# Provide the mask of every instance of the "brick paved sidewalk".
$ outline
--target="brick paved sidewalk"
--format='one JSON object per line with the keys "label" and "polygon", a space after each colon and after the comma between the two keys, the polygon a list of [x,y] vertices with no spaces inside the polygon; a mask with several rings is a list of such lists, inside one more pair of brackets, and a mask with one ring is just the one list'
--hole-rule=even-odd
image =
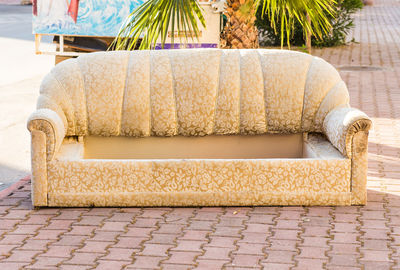
{"label": "brick paved sidewalk", "polygon": [[368,205],[364,207],[264,207],[242,208],[83,208],[63,209],[55,208],[35,210],[31,208],[29,183],[0,201],[0,269],[121,269],[219,269],[353,269],[400,269],[400,75],[400,1],[377,1],[374,7],[366,7],[356,18],[357,27],[353,34],[358,43],[331,49],[318,50],[314,52],[340,68],[342,76],[348,84],[353,105],[368,113],[374,120],[374,129],[371,133],[368,178]]}

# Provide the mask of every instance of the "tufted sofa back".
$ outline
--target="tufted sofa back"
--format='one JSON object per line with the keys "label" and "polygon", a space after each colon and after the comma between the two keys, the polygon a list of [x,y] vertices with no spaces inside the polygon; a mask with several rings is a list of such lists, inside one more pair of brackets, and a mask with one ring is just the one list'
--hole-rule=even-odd
{"label": "tufted sofa back", "polygon": [[175,135],[198,136],[213,134],[253,134],[276,133],[321,132],[325,116],[333,109],[340,106],[348,106],[349,98],[347,89],[336,69],[320,58],[297,52],[281,50],[222,50],[218,49],[202,50],[179,50],[119,52],[105,52],[89,54],[60,63],[46,77],[41,86],[38,108],[47,108],[56,111],[64,122],[67,136],[89,135],[112,136],[171,136]]}

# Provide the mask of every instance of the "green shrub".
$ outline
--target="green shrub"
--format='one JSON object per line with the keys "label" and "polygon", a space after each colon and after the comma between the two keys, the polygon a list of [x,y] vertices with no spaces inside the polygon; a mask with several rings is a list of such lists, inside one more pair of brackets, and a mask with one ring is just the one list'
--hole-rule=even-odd
{"label": "green shrub", "polygon": [[[312,39],[312,46],[326,47],[342,45],[346,43],[346,37],[352,27],[354,27],[352,15],[363,7],[362,0],[338,0],[336,7],[336,18],[329,17],[332,25],[332,30],[327,34],[323,34],[322,40],[319,40],[314,37]],[[281,25],[278,22],[276,26],[277,34],[273,29],[267,15],[262,16],[261,9],[258,9],[257,16],[256,25],[260,33],[260,46],[280,46],[281,43],[279,31]],[[303,30],[299,23],[295,23],[290,40],[290,44],[296,46],[300,46],[304,45],[305,41]],[[284,40],[284,44],[286,44],[287,40]]]}

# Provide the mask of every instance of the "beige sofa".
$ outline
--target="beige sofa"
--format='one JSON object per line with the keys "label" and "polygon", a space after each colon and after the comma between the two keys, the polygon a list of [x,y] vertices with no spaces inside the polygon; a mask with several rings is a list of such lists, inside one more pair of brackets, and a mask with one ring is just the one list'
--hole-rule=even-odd
{"label": "beige sofa", "polygon": [[350,205],[366,204],[367,140],[371,122],[363,112],[350,108],[347,88],[335,68],[320,58],[297,52],[280,50],[178,50],[93,53],[63,62],[55,67],[42,82],[37,109],[29,119],[28,126],[32,136],[32,198],[34,206],[206,206],[229,205]]}

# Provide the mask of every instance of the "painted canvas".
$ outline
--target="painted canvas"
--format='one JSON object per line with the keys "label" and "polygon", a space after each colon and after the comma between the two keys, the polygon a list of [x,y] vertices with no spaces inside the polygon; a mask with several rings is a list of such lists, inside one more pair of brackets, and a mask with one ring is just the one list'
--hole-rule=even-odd
{"label": "painted canvas", "polygon": [[67,35],[94,36],[116,36],[121,26],[125,20],[132,11],[146,0],[56,0],[33,0],[33,34],[40,34]]}

